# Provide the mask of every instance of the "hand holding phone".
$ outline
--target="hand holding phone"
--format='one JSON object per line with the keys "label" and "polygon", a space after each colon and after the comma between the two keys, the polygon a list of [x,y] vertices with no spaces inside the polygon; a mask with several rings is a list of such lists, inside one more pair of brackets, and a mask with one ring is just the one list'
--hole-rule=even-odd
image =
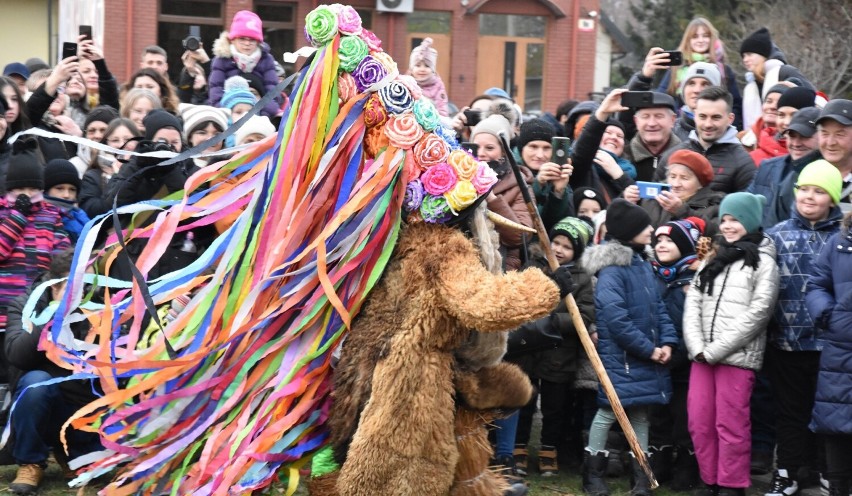
{"label": "hand holding phone", "polygon": [[567,163],[570,155],[571,145],[571,139],[566,137],[554,137],[552,140],[552,156],[551,160],[557,164],[562,165]]}
{"label": "hand holding phone", "polygon": [[669,55],[669,61],[666,65],[670,67],[673,66],[679,66],[683,65],[683,55],[681,51],[673,50],[668,50],[663,52]]}
{"label": "hand holding phone", "polygon": [[651,106],[653,102],[654,95],[652,91],[629,91],[621,94],[621,104],[626,107],[631,108],[641,108]]}
{"label": "hand holding phone", "polygon": [[89,39],[89,40],[93,39],[92,34],[92,26],[90,25],[80,25],[79,28],[79,35],[85,39]]}
{"label": "hand holding phone", "polygon": [[657,198],[663,191],[671,191],[671,185],[664,183],[658,183],[652,182],[636,181],[636,185],[639,190],[639,197],[645,199]]}
{"label": "hand holding phone", "polygon": [[77,43],[65,42],[63,44],[62,55],[61,59],[64,60],[70,57],[76,57],[77,55],[78,47]]}

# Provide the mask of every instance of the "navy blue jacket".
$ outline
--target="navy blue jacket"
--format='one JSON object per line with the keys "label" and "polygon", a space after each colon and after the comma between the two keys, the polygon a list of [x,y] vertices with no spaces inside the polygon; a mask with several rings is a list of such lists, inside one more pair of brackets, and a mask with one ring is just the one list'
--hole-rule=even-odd
{"label": "navy blue jacket", "polygon": [[822,158],[820,151],[816,150],[795,161],[791,159],[790,155],[775,157],[762,161],[746,191],[750,193],[763,195],[767,200],[763,213],[762,227],[767,230],[779,223],[790,219],[795,198],[793,188],[798,175],[805,166],[812,162]]}
{"label": "navy blue jacket", "polygon": [[[595,291],[595,313],[599,338],[598,351],[605,368],[624,407],[669,403],[673,391],[668,369],[649,360],[655,348],[668,345],[677,350],[678,340],[674,325],[669,317],[650,263],[628,247],[614,241],[588,248],[581,259],[581,264],[588,273],[598,275]],[[610,404],[603,392],[599,389],[598,402],[602,405]]]}
{"label": "navy blue jacket", "polygon": [[696,272],[687,268],[681,268],[672,281],[666,281],[657,273],[661,293],[669,316],[672,321],[676,331],[678,340],[678,347],[673,353],[669,367],[673,382],[684,383],[688,382],[689,377],[690,363],[683,339],[683,316],[686,296],[686,292]]}
{"label": "navy blue jacket", "polygon": [[852,435],[852,359],[852,292],[852,234],[850,230],[852,218],[846,218],[842,231],[830,237],[816,261],[807,284],[806,302],[809,313],[816,323],[824,327],[823,342],[815,401],[810,427],[815,433]]}

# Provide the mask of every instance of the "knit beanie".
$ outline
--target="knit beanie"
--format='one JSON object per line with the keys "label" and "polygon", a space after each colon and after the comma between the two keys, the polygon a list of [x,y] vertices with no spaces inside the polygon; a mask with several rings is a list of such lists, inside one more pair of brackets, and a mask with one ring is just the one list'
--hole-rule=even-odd
{"label": "knit beanie", "polygon": [[253,73],[244,72],[239,74],[242,78],[246,80],[249,90],[255,90],[260,97],[265,96],[266,90],[263,79],[259,76]]}
{"label": "knit beanie", "polygon": [[565,236],[570,239],[574,252],[574,260],[578,260],[581,256],[592,235],[592,226],[580,219],[575,217],[566,217],[555,224],[550,231],[548,236],[552,239],[559,234]]}
{"label": "knit beanie", "polygon": [[228,128],[228,117],[223,109],[205,105],[188,106],[182,113],[182,117],[184,121],[184,138],[187,142],[194,131],[205,128],[208,122],[212,122],[220,128],[221,132]]}
{"label": "knit beanie", "polygon": [[648,213],[641,207],[621,198],[617,198],[607,207],[607,212],[605,225],[609,236],[619,241],[626,243],[631,241],[638,235],[651,225],[651,219]]}
{"label": "knit beanie", "polygon": [[768,59],[772,51],[772,42],[770,34],[767,28],[762,27],[743,40],[740,49],[740,54],[749,53],[756,53]]}
{"label": "knit beanie", "polygon": [[788,107],[792,107],[797,109],[801,109],[807,107],[813,107],[816,99],[816,92],[809,88],[796,86],[798,87],[789,88],[782,94],[777,103],[777,108]]}
{"label": "knit beanie", "polygon": [[512,127],[508,120],[501,115],[492,114],[478,123],[471,132],[470,140],[473,140],[475,136],[481,133],[491,134],[499,139],[500,134],[501,132],[505,133],[507,140],[511,140],[513,136]]}
{"label": "knit beanie", "polygon": [[241,75],[236,75],[226,80],[224,86],[224,92],[220,102],[219,107],[224,108],[231,109],[238,104],[243,103],[254,106],[257,101],[256,97],[250,92],[248,82]]}
{"label": "knit beanie", "polygon": [[107,105],[99,105],[90,111],[86,117],[84,123],[82,130],[85,131],[92,122],[102,122],[108,124],[113,120],[120,117],[119,112],[112,107]]}
{"label": "knit beanie", "polygon": [[522,150],[529,142],[536,141],[544,141],[550,143],[554,135],[554,130],[552,125],[542,119],[536,118],[523,123],[520,127],[520,132],[516,142],[518,150]]}
{"label": "knit beanie", "polygon": [[726,215],[730,215],[740,222],[744,227],[748,233],[756,233],[760,228],[763,215],[763,210],[766,203],[766,198],[762,195],[757,195],[746,192],[735,192],[725,196],[721,203],[719,213],[720,220]]}
{"label": "knit beanie", "polygon": [[712,182],[714,178],[714,174],[713,167],[704,155],[691,150],[684,149],[680,149],[672,153],[667,162],[669,166],[677,164],[685,166],[691,170],[697,177],[702,187],[706,186]]}
{"label": "knit beanie", "polygon": [[669,221],[657,228],[654,234],[656,244],[656,238],[661,235],[667,235],[677,247],[680,253],[681,259],[696,255],[696,248],[699,238],[703,235],[705,228],[705,221],[696,217],[690,217],[680,220]]}
{"label": "knit beanie", "polygon": [[234,135],[236,144],[241,144],[246,137],[253,134],[260,134],[265,138],[275,133],[276,129],[267,116],[254,115],[236,131]]}
{"label": "knit beanie", "polygon": [[600,206],[601,210],[606,210],[607,204],[605,197],[599,190],[589,187],[581,187],[573,190],[573,199],[575,212],[578,212],[582,201],[588,199],[597,202]]}
{"label": "knit beanie", "polygon": [[143,125],[145,128],[145,140],[151,141],[158,131],[161,129],[169,127],[173,128],[182,133],[182,126],[178,118],[167,111],[162,109],[154,109],[146,115],[146,116],[143,120]]}
{"label": "knit beanie", "polygon": [[37,57],[33,57],[26,60],[24,64],[27,68],[31,74],[39,70],[45,69],[49,69],[51,67],[42,59]]}
{"label": "knit beanie", "polygon": [[428,37],[422,40],[421,44],[413,49],[410,55],[409,67],[411,68],[415,67],[418,62],[423,62],[434,71],[437,71],[437,59],[438,53],[432,46],[433,42],[432,38]]}
{"label": "knit beanie", "polygon": [[76,187],[78,192],[81,190],[81,180],[78,172],[76,168],[70,161],[63,159],[53,159],[48,162],[44,168],[44,190],[49,191],[52,187],[63,184],[70,184]]}
{"label": "knit beanie", "polygon": [[782,96],[786,93],[787,90],[791,89],[791,87],[784,84],[779,83],[772,86],[768,89],[764,95],[763,100],[765,102],[769,94],[778,93]]}
{"label": "knit beanie", "polygon": [[821,159],[810,163],[800,173],[797,180],[797,186],[808,185],[817,186],[827,192],[835,205],[839,203],[843,182],[842,176],[838,169],[828,161]]}
{"label": "knit beanie", "polygon": [[681,83],[679,90],[679,94],[683,95],[683,91],[688,81],[697,77],[705,79],[710,82],[713,86],[721,86],[721,74],[717,65],[705,62],[693,62],[688,68],[685,76]]}
{"label": "knit beanie", "polygon": [[236,13],[232,21],[228,35],[229,40],[233,40],[240,37],[245,37],[253,39],[263,43],[262,21],[254,12],[243,10]]}
{"label": "knit beanie", "polygon": [[37,153],[38,145],[36,139],[23,139],[15,142],[13,146],[13,151],[10,157],[6,174],[6,190],[8,191],[19,188],[33,188],[44,190],[44,164]]}

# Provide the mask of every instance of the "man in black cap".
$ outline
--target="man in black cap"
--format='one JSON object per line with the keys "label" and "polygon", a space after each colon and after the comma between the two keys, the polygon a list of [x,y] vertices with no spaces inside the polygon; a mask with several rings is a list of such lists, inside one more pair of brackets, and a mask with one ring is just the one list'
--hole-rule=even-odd
{"label": "man in black cap", "polygon": [[673,132],[676,119],[676,104],[674,99],[668,94],[653,91],[651,102],[619,114],[619,118],[622,122],[632,114],[632,119],[636,130],[636,134],[625,148],[625,157],[635,165],[637,170],[636,181],[651,181],[660,158],[665,153],[682,142]]}
{"label": "man in black cap", "polygon": [[852,211],[852,100],[840,99],[835,99],[828,102],[816,122],[818,130],[819,142],[819,148],[823,158],[838,168],[844,180],[840,203],[841,209],[845,212]]}
{"label": "man in black cap", "polygon": [[788,155],[771,158],[763,161],[747,191],[753,194],[762,194],[767,200],[763,213],[761,226],[766,229],[790,218],[792,204],[794,200],[794,185],[801,170],[810,163],[822,158],[818,146],[816,121],[820,112],[816,107],[806,107],[795,112],[783,133],[787,140]]}

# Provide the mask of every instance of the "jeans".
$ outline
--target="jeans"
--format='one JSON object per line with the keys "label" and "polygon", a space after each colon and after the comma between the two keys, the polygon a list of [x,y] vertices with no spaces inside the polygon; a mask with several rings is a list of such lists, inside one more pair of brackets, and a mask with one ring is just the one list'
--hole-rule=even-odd
{"label": "jeans", "polygon": [[513,456],[514,447],[519,417],[518,410],[506,418],[495,419],[494,424],[496,428],[495,432],[496,440],[495,457],[499,457],[508,455]]}
{"label": "jeans", "polygon": [[[609,432],[612,426],[617,420],[615,415],[612,409],[608,407],[600,407],[591,425],[589,436],[589,441],[587,449],[593,454],[605,450]],[[649,426],[649,406],[633,406],[625,409],[630,423],[636,435],[639,445],[644,452],[648,452]]]}

